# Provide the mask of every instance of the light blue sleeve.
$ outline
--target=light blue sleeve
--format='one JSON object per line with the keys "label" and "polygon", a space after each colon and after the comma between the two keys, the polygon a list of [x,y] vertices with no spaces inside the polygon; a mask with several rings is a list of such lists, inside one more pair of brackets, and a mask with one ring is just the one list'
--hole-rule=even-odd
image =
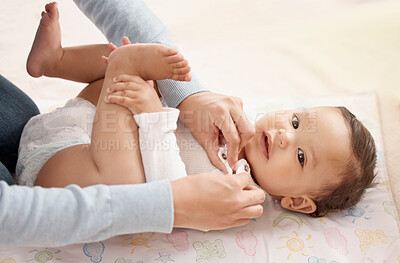
{"label": "light blue sleeve", "polygon": [[[128,36],[132,42],[147,43],[161,43],[176,48],[175,44],[168,36],[166,27],[158,18],[147,6],[143,1],[139,0],[73,0],[82,11],[100,30],[107,38],[111,42],[117,45],[122,45],[121,38],[124,36]],[[201,91],[207,91],[192,72],[192,81],[188,82],[182,82],[170,80],[165,80],[157,81],[158,87],[169,107],[176,107],[188,96]]]}
{"label": "light blue sleeve", "polygon": [[112,186],[98,185],[82,188],[75,185],[71,185],[65,188],[49,188],[16,186],[9,186],[4,181],[0,181],[0,246],[20,245],[25,246],[60,246],[75,243],[92,242],[106,239],[116,235],[151,231],[167,233],[172,232],[173,220],[173,207],[171,187],[168,180],[164,180],[145,184]]}

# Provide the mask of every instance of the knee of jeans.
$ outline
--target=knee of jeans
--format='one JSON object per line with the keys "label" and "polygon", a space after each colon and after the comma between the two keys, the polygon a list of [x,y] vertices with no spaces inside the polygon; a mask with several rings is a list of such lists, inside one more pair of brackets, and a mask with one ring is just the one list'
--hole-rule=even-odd
{"label": "knee of jeans", "polygon": [[13,179],[8,169],[0,162],[0,181],[4,181],[10,185],[11,185],[15,184]]}

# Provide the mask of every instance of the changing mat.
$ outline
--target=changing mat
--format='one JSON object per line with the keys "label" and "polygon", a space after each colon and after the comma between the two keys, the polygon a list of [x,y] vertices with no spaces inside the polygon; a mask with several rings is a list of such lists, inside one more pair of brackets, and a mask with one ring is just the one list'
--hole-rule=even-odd
{"label": "changing mat", "polygon": [[367,190],[361,202],[352,208],[320,218],[314,218],[285,210],[268,197],[264,204],[264,213],[262,217],[252,220],[245,226],[219,231],[204,232],[185,229],[174,229],[171,234],[149,233],[132,234],[114,237],[105,241],[52,248],[26,247],[0,248],[0,263],[31,262],[82,262],[133,263],[180,262],[184,263],[251,262],[299,262],[318,263],[393,262],[400,263],[400,234],[398,226],[398,217],[391,194],[386,171],[378,108],[375,94],[369,93],[355,96],[320,98],[278,98],[272,99],[244,98],[245,110],[254,116],[274,110],[325,105],[344,105],[358,117],[372,133],[376,141],[378,158],[376,187]]}

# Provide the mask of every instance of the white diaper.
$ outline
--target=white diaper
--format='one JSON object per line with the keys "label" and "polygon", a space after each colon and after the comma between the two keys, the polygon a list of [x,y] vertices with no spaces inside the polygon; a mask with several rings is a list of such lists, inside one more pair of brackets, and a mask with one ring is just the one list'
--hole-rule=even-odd
{"label": "white diaper", "polygon": [[22,185],[33,186],[37,176],[40,170],[47,161],[55,154],[60,151],[73,145],[86,144],[90,144],[91,140],[90,138],[92,130],[94,116],[96,109],[94,105],[87,101],[82,99],[76,98],[68,101],[65,106],[57,109],[49,113],[41,114],[30,119],[24,128],[19,147],[19,154],[16,169],[16,179],[18,183]]}

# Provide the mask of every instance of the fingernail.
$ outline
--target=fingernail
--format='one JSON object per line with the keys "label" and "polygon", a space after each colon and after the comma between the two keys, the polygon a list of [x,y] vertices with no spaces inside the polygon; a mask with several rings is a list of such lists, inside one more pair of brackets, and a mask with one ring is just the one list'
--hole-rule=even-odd
{"label": "fingernail", "polygon": [[117,82],[117,77],[114,77],[113,80],[115,82]]}
{"label": "fingernail", "polygon": [[106,102],[109,102],[109,100],[108,96],[105,96],[104,99]]}
{"label": "fingernail", "polygon": [[107,88],[107,93],[110,93],[111,91],[111,89],[109,88]]}

